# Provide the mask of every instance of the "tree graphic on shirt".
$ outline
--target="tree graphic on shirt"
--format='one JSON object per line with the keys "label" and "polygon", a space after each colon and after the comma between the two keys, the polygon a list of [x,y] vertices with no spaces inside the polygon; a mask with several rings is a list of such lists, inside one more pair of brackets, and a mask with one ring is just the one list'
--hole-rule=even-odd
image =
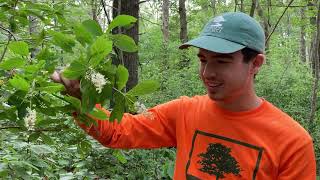
{"label": "tree graphic on shirt", "polygon": [[231,148],[229,148],[219,143],[210,143],[207,148],[207,151],[204,153],[200,153],[198,156],[202,158],[197,162],[203,166],[199,169],[199,170],[208,174],[216,176],[216,180],[223,178],[225,178],[226,173],[227,174],[231,174],[231,173],[237,176],[240,176],[240,172],[241,170],[239,165],[235,158],[231,156]]}

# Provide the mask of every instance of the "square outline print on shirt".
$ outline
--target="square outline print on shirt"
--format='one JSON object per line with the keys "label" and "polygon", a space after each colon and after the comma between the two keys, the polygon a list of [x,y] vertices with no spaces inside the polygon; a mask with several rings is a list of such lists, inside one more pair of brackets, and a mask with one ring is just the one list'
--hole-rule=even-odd
{"label": "square outline print on shirt", "polygon": [[[255,154],[254,159],[254,165],[250,174],[252,174],[252,180],[255,180],[259,167],[263,152],[263,148],[250,144],[233,139],[213,134],[208,133],[198,130],[196,130],[193,136],[191,148],[188,162],[186,166],[186,178],[189,180],[200,180],[201,178],[194,174],[202,174],[206,177],[201,179],[213,179],[215,177],[216,180],[221,179],[225,179],[227,176],[236,178],[236,177],[240,178],[243,170],[241,167],[241,163],[232,155],[233,151],[232,147],[239,149],[242,151],[249,151],[251,152],[250,156],[252,157],[252,154]],[[200,144],[205,144],[205,146],[201,147],[196,146]],[[198,168],[195,168],[195,163]],[[190,168],[191,163],[193,167]],[[195,149],[199,151],[197,153]],[[203,141],[202,143],[198,142]]]}

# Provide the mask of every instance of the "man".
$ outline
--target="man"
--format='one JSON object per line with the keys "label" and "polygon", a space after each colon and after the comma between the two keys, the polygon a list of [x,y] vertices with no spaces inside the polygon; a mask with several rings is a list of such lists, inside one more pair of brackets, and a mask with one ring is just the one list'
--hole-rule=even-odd
{"label": "man", "polygon": [[[174,179],[226,179],[289,180],[315,180],[315,159],[312,140],[308,133],[293,119],[267,101],[257,96],[254,89],[254,78],[265,60],[264,51],[265,38],[264,33],[259,23],[249,16],[243,13],[236,12],[223,14],[209,21],[203,30],[199,37],[184,44],[179,48],[186,48],[190,46],[199,48],[198,56],[200,61],[200,76],[207,90],[207,96],[184,97],[162,104],[148,110],[148,113],[135,115],[125,114],[121,123],[97,120],[98,126],[87,127],[80,125],[85,131],[107,147],[120,148],[142,148],[177,147],[176,163]],[[64,80],[56,73],[53,78],[56,82],[63,82],[72,95],[79,96],[79,89],[73,87],[69,80]]]}

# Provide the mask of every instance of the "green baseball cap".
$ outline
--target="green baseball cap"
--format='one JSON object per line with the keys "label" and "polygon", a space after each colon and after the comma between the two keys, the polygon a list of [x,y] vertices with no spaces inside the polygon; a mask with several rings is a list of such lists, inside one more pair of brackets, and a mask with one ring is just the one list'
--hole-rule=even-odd
{"label": "green baseball cap", "polygon": [[220,15],[212,19],[207,23],[202,31],[198,37],[187,42],[183,44],[178,48],[183,49],[192,46],[205,49],[211,51],[219,53],[232,53],[242,49],[246,47],[257,51],[264,54],[265,46],[265,35],[263,30],[259,23],[255,19],[244,13],[238,12],[228,12]]}

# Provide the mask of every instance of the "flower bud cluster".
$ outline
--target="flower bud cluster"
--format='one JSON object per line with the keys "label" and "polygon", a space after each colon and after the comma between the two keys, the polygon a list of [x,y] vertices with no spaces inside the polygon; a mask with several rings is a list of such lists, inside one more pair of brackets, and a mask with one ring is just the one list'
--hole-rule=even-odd
{"label": "flower bud cluster", "polygon": [[147,109],[144,104],[143,104],[139,102],[135,102],[134,105],[134,107],[138,114],[143,114],[147,112]]}
{"label": "flower bud cluster", "polygon": [[31,108],[28,107],[26,110],[27,110],[27,113],[25,117],[24,118],[24,122],[26,127],[29,131],[34,130],[36,119],[36,111],[31,109]]}
{"label": "flower bud cluster", "polygon": [[104,86],[108,83],[110,83],[101,73],[97,72],[92,69],[90,69],[86,74],[85,79],[86,77],[86,79],[91,81],[95,87],[97,92],[100,93],[101,93]]}

